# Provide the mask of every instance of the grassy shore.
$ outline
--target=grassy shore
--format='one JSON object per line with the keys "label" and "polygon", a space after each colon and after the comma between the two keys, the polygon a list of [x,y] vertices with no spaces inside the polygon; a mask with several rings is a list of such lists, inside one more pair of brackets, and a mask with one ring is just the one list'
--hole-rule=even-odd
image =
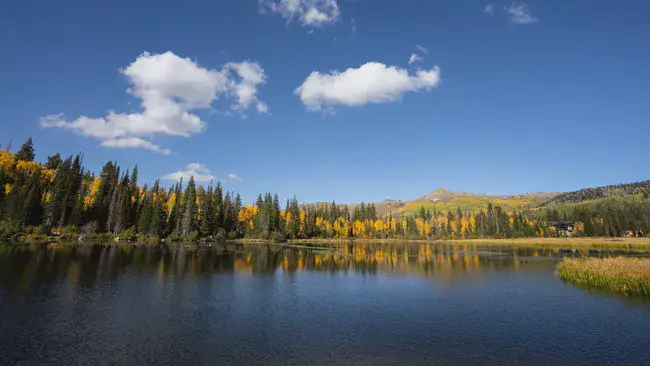
{"label": "grassy shore", "polygon": [[[571,247],[594,248],[629,249],[650,249],[650,238],[518,238],[516,239],[463,239],[453,240],[391,239],[303,239],[289,240],[289,243],[312,243],[325,244],[329,243],[334,244],[357,242],[378,243],[399,243],[403,242],[418,243],[448,243],[464,245],[484,244],[505,245],[537,246],[548,247]],[[259,240],[249,242],[265,242]]]}
{"label": "grassy shore", "polygon": [[558,264],[556,273],[561,279],[578,284],[592,287],[606,289],[617,292],[634,295],[650,296],[650,258],[635,258],[617,257],[615,258],[566,258]]}

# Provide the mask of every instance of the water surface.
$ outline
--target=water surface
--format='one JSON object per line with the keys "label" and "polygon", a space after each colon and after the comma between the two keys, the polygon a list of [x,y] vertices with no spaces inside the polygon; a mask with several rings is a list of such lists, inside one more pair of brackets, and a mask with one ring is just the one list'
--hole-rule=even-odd
{"label": "water surface", "polygon": [[101,364],[165,363],[184,364],[416,364],[500,363],[505,364],[646,364],[650,358],[650,303],[640,299],[599,292],[564,283],[554,276],[555,263],[564,255],[608,255],[622,252],[580,251],[488,245],[416,244],[343,244],[333,248],[256,245],[195,246],[63,245],[52,246],[0,244],[0,360],[4,363],[44,364],[92,363]]}

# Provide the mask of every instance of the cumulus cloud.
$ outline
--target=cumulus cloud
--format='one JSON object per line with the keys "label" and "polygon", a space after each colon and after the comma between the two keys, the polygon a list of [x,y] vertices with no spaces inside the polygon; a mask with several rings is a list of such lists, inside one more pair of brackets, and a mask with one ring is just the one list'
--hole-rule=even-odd
{"label": "cumulus cloud", "polygon": [[504,9],[508,14],[510,21],[517,24],[524,25],[534,23],[538,21],[539,19],[533,15],[529,9],[527,4],[523,3],[517,3],[513,2],[510,6],[505,7]]}
{"label": "cumulus cloud", "polygon": [[230,179],[238,181],[242,181],[243,179],[234,173],[229,173],[228,176]]}
{"label": "cumulus cloud", "polygon": [[127,91],[141,101],[142,112],[129,114],[110,111],[103,117],[93,117],[81,116],[72,121],[66,121],[61,114],[51,115],[41,118],[40,125],[47,128],[64,128],[101,141],[100,146],[116,148],[144,148],[158,153],[169,154],[169,150],[154,144],[149,140],[156,136],[180,136],[187,137],[192,134],[202,132],[207,124],[191,111],[199,109],[209,109],[215,100],[221,96],[229,96],[237,99],[232,108],[243,112],[253,103],[259,112],[265,112],[269,109],[257,96],[257,88],[266,82],[264,71],[258,63],[248,61],[227,63],[222,69],[208,69],[187,58],[182,58],[169,51],[162,54],[143,53],[132,63],[119,72],[128,78],[131,87]]}
{"label": "cumulus cloud", "polygon": [[178,181],[182,178],[186,183],[192,176],[196,182],[209,182],[217,179],[209,173],[211,173],[209,169],[204,165],[200,163],[191,163],[186,166],[184,170],[181,170],[165,175],[160,178],[164,180]]}
{"label": "cumulus cloud", "polygon": [[423,61],[423,58],[416,53],[413,53],[409,58],[408,65],[412,64],[416,62],[420,62]]}
{"label": "cumulus cloud", "polygon": [[104,147],[117,148],[141,148],[151,150],[151,151],[165,155],[168,155],[172,152],[168,149],[161,148],[159,145],[154,144],[149,141],[140,138],[134,137],[129,138],[121,138],[105,140],[100,143],[100,146]]}
{"label": "cumulus cloud", "polygon": [[235,95],[239,101],[231,107],[235,110],[245,110],[254,102],[258,112],[263,113],[268,112],[268,106],[257,98],[257,89],[258,85],[264,84],[267,78],[263,70],[259,64],[253,62],[245,61],[240,63],[228,63],[226,67],[235,71],[237,75],[241,78],[241,82],[233,86]]}
{"label": "cumulus cloud", "polygon": [[310,110],[320,110],[325,106],[343,105],[348,106],[359,106],[370,103],[381,103],[397,101],[407,92],[414,92],[427,91],[436,87],[440,81],[440,69],[436,66],[428,70],[417,70],[413,75],[404,69],[394,66],[389,66],[376,62],[369,62],[358,68],[350,68],[343,72],[334,71],[329,73],[312,72],[295,92],[300,98],[304,105]]}
{"label": "cumulus cloud", "polygon": [[260,12],[270,11],[279,14],[288,21],[298,18],[303,26],[310,27],[318,27],[335,22],[340,19],[340,12],[337,0],[260,0],[259,5]]}

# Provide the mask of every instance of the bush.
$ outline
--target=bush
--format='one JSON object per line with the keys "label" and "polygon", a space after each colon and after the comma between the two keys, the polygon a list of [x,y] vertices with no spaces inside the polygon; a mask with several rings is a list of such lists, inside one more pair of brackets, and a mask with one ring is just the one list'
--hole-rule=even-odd
{"label": "bush", "polygon": [[196,230],[195,230],[191,232],[190,233],[185,240],[189,242],[197,242],[199,238],[199,232]]}
{"label": "bush", "polygon": [[269,239],[272,243],[282,243],[287,242],[287,240],[283,233],[275,231],[271,233]]}
{"label": "bush", "polygon": [[25,226],[22,231],[25,235],[36,234],[43,234],[41,227],[37,226]]}
{"label": "bush", "polygon": [[78,235],[78,230],[77,226],[73,225],[72,225],[61,228],[60,233],[60,237],[59,235],[60,240],[68,241],[72,241],[77,239]]}
{"label": "bush", "polygon": [[82,226],[80,230],[79,229],[79,234],[83,235],[84,236],[89,236],[96,233],[98,226],[97,222],[95,221],[90,221]]}
{"label": "bush", "polygon": [[224,244],[227,242],[228,236],[226,232],[223,228],[219,228],[219,229],[216,234],[215,233],[214,240],[219,244]]}
{"label": "bush", "polygon": [[0,238],[6,239],[10,239],[15,238],[19,235],[20,231],[20,226],[17,221],[9,219],[10,220],[6,220],[0,221]]}
{"label": "bush", "polygon": [[137,235],[136,231],[135,226],[132,226],[120,233],[118,236],[120,240],[130,241],[134,241],[137,240]]}

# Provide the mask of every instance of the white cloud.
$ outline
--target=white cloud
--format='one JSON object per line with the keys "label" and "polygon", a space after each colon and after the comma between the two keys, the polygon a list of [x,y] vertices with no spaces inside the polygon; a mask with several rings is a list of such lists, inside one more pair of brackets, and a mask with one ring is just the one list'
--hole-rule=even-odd
{"label": "white cloud", "polygon": [[493,3],[488,3],[484,9],[484,12],[490,15],[493,15],[494,13],[494,7],[495,7]]}
{"label": "white cloud", "polygon": [[261,12],[268,10],[278,13],[288,21],[298,18],[303,26],[312,27],[319,27],[336,21],[340,19],[340,12],[337,0],[259,0],[259,8]]}
{"label": "white cloud", "polygon": [[243,179],[235,174],[236,173],[229,173],[228,176],[230,179],[238,181],[242,181]]}
{"label": "white cloud", "polygon": [[409,58],[408,65],[412,64],[416,62],[420,62],[423,61],[423,58],[416,53],[413,53]]}
{"label": "white cloud", "polygon": [[527,4],[523,3],[517,3],[513,2],[510,6],[505,7],[504,10],[509,14],[509,18],[512,22],[517,24],[524,25],[534,23],[539,20],[537,17],[533,16],[529,9]]}
{"label": "white cloud", "polygon": [[428,49],[420,45],[416,45],[416,48],[420,51],[425,54],[428,54],[429,53]]}
{"label": "white cloud", "polygon": [[191,163],[186,166],[184,170],[175,172],[162,176],[161,179],[165,180],[178,181],[182,178],[185,183],[193,176],[196,182],[209,182],[217,179],[210,174],[210,170],[205,167],[205,165],[198,163]]}
{"label": "white cloud", "polygon": [[246,61],[239,63],[229,63],[225,67],[234,70],[241,79],[239,84],[234,85],[235,94],[239,102],[231,107],[235,110],[245,110],[254,102],[259,113],[268,112],[268,107],[257,98],[257,89],[258,85],[264,84],[267,79],[263,69],[257,63]]}
{"label": "white cloud", "polygon": [[164,155],[168,155],[172,152],[168,149],[161,148],[159,145],[154,144],[149,141],[145,140],[135,137],[129,138],[121,138],[105,140],[100,143],[100,146],[104,147],[119,148],[140,148],[147,149]]}
{"label": "white cloud", "polygon": [[198,116],[190,112],[197,109],[209,109],[214,101],[221,96],[232,96],[237,100],[234,109],[244,111],[254,102],[258,111],[269,109],[257,98],[257,87],[267,81],[263,70],[258,63],[246,61],[240,63],[232,62],[220,70],[204,68],[187,58],[182,58],[169,51],[162,54],[143,53],[133,63],[119,71],[129,79],[131,86],[127,91],[141,101],[142,112],[129,114],[111,111],[104,117],[91,117],[81,116],[69,122],[64,119],[62,114],[45,116],[39,121],[42,127],[65,128],[102,141],[100,146],[118,148],[143,148],[168,155],[169,151],[149,141],[156,136],[189,136],[194,133],[202,132],[206,127],[206,123]]}
{"label": "white cloud", "polygon": [[334,71],[327,74],[323,74],[317,71],[312,72],[305,80],[302,85],[295,90],[295,94],[299,95],[304,105],[310,110],[320,110],[325,106],[341,105],[350,106],[358,106],[370,103],[380,103],[397,101],[407,92],[413,92],[426,91],[436,87],[440,80],[440,69],[436,66],[429,70],[419,70],[410,75],[407,70],[394,66],[389,66],[376,62],[369,62],[358,68],[350,68],[343,72]]}

